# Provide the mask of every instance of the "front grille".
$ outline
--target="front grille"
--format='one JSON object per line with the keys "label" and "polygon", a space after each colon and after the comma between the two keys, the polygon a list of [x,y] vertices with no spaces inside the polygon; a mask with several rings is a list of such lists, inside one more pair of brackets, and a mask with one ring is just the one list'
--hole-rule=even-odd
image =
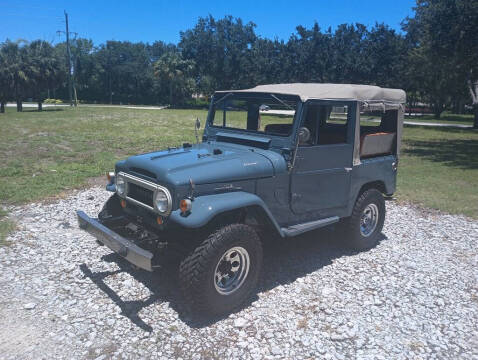
{"label": "front grille", "polygon": [[153,207],[153,191],[142,187],[130,182],[128,182],[128,194],[127,196],[142,203],[143,203],[148,206]]}

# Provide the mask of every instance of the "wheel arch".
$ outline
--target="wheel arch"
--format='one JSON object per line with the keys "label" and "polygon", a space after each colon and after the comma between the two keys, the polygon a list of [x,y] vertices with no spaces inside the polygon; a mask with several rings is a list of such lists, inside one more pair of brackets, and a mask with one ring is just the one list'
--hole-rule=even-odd
{"label": "wheel arch", "polygon": [[382,194],[386,194],[387,192],[386,186],[384,181],[380,180],[374,180],[376,181],[371,181],[366,183],[362,185],[358,192],[356,196],[356,199],[364,192],[370,189],[375,189],[381,192]]}
{"label": "wheel arch", "polygon": [[386,182],[382,180],[375,180],[371,181],[367,181],[360,186],[358,190],[352,191],[349,202],[347,208],[345,218],[351,215],[354,206],[358,198],[366,191],[370,189],[375,189],[379,191],[383,194],[388,194]]}
{"label": "wheel arch", "polygon": [[193,202],[190,214],[186,215],[181,214],[180,210],[173,211],[170,217],[170,221],[181,227],[192,229],[204,228],[212,224],[217,223],[245,222],[246,219],[254,218],[260,225],[264,224],[282,236],[280,228],[267,206],[257,195],[245,192],[230,192],[228,193],[216,194],[197,197]]}

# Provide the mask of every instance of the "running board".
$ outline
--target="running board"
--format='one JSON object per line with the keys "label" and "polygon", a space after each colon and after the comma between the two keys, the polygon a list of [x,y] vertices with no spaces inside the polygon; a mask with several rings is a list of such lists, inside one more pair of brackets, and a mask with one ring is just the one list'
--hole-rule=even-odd
{"label": "running board", "polygon": [[281,228],[281,232],[283,233],[284,237],[292,237],[313,230],[335,223],[339,221],[339,216],[335,216],[305,223],[293,225],[287,228]]}

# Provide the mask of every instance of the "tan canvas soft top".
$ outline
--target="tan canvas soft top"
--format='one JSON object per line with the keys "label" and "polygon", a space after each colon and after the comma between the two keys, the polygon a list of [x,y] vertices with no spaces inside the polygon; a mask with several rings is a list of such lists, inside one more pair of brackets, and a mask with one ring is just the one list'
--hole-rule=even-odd
{"label": "tan canvas soft top", "polygon": [[390,104],[404,104],[406,100],[406,96],[405,91],[398,89],[382,88],[377,86],[367,85],[343,84],[321,83],[292,83],[288,84],[276,84],[260,85],[250,89],[225,91],[218,91],[218,93],[237,92],[253,92],[295,95],[299,96],[302,101],[313,99],[348,100],[355,100],[371,104],[375,103]]}
{"label": "tan canvas soft top", "polygon": [[[392,110],[396,111],[397,120],[396,139],[396,156],[399,157],[404,114],[404,107],[406,100],[406,95],[405,91],[398,89],[382,88],[377,86],[367,85],[343,84],[319,83],[291,83],[287,84],[276,84],[260,85],[250,89],[222,91],[216,91],[220,94],[235,93],[267,93],[299,96],[302,101],[312,100],[310,99],[318,100],[359,101],[361,110],[382,110],[380,111]],[[360,164],[360,112],[357,112],[357,117],[355,133],[353,164],[354,166]]]}

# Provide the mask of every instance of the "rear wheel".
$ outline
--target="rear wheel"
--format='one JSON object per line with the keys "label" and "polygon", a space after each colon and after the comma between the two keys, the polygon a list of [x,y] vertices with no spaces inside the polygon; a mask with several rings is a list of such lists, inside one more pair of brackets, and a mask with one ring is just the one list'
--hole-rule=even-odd
{"label": "rear wheel", "polygon": [[344,221],[344,228],[347,242],[356,250],[365,250],[374,246],[378,243],[385,219],[385,204],[383,196],[377,189],[368,189],[361,194],[356,201],[351,216]]}
{"label": "rear wheel", "polygon": [[242,224],[226,225],[213,233],[185,259],[181,262],[179,272],[180,284],[184,295],[195,314],[202,315],[211,314],[216,315],[228,313],[242,305],[251,295],[256,288],[262,267],[262,246],[258,236],[252,227]]}

